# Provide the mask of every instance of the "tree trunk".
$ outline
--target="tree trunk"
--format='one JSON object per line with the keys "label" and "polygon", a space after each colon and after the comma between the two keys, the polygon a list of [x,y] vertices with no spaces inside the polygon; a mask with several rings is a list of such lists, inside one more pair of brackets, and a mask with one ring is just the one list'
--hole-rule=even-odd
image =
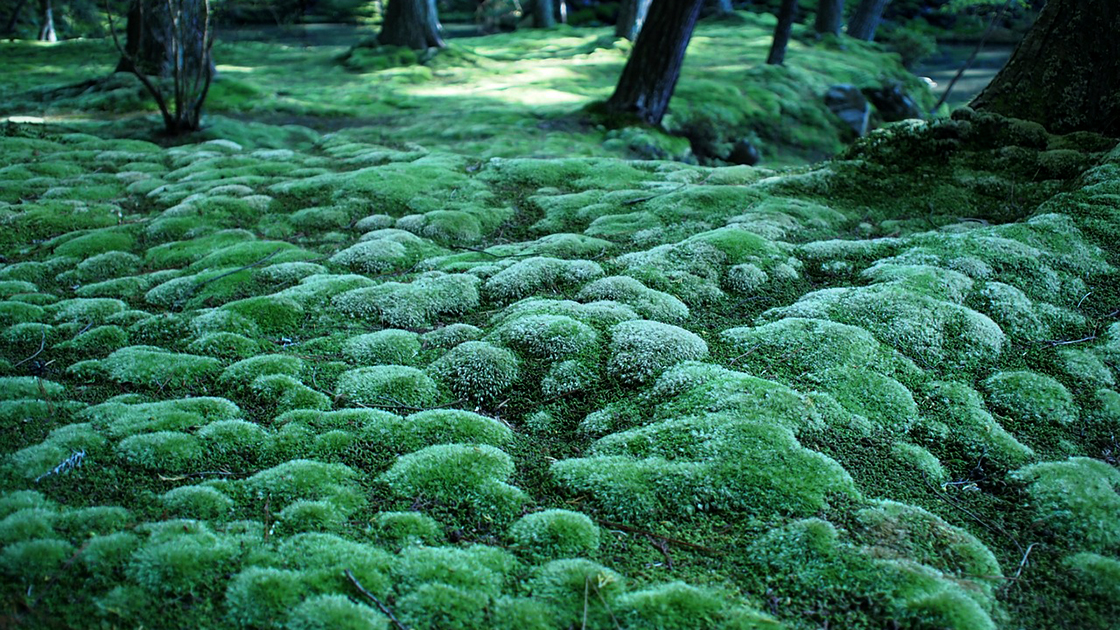
{"label": "tree trunk", "polygon": [[1042,10],[1035,24],[1016,49],[1007,64],[971,103],[973,108],[1042,123],[1052,132],[1091,131],[1120,138],[1120,36],[1120,4],[1114,0],[1049,0]]}
{"label": "tree trunk", "polygon": [[843,19],[844,0],[819,0],[817,13],[814,24],[815,31],[820,34],[828,34],[839,35]]}
{"label": "tree trunk", "polygon": [[532,0],[532,26],[536,28],[551,28],[556,25],[554,0]]}
{"label": "tree trunk", "polygon": [[21,12],[26,4],[27,0],[19,0],[18,4],[14,8],[5,26],[4,34],[12,33],[15,29]]}
{"label": "tree trunk", "polygon": [[615,91],[606,104],[606,111],[614,113],[635,115],[648,125],[659,125],[666,111],[680,73],[686,50],[705,0],[655,0],[650,7],[646,22],[634,46]]}
{"label": "tree trunk", "polygon": [[172,42],[172,25],[167,3],[160,0],[135,0],[131,4],[127,15],[125,53],[118,63],[115,72],[132,72],[134,63],[137,71],[149,76],[170,77],[173,62],[171,46]]}
{"label": "tree trunk", "polygon": [[791,34],[793,21],[798,7],[798,0],[782,0],[779,11],[778,20],[766,64],[779,65],[783,63],[786,51]]}
{"label": "tree trunk", "polygon": [[417,50],[424,50],[430,48],[441,48],[445,46],[440,33],[441,28],[438,18],[435,0],[389,0],[382,28],[377,38],[379,44],[405,47]]}
{"label": "tree trunk", "polygon": [[38,41],[51,42],[57,42],[57,37],[53,17],[53,8],[51,0],[39,0],[40,11],[39,12],[41,21],[38,36]]}
{"label": "tree trunk", "polygon": [[890,0],[861,0],[848,23],[847,34],[852,37],[866,41],[873,41],[876,30],[880,22],[882,14]]}
{"label": "tree trunk", "polygon": [[648,11],[652,0],[622,0],[616,26],[616,36],[635,42],[647,17]]}

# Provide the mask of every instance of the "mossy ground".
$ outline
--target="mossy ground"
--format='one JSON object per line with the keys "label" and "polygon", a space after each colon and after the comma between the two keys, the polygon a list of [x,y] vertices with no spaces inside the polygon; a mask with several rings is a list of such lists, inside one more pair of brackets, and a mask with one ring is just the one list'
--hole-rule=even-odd
{"label": "mossy ground", "polygon": [[[345,577],[346,570],[412,628],[1112,628],[1117,617],[1120,366],[1120,153],[1115,141],[1084,134],[1052,137],[1033,124],[962,111],[951,120],[904,124],[878,132],[829,162],[784,171],[589,157],[517,158],[515,144],[469,155],[474,145],[415,132],[438,148],[374,141],[368,129],[272,138],[270,146],[193,140],[173,146],[11,124],[0,139],[0,594],[3,619],[34,627],[387,627],[388,621]],[[325,94],[354,78],[340,70]],[[560,142],[600,148],[575,134]]]}

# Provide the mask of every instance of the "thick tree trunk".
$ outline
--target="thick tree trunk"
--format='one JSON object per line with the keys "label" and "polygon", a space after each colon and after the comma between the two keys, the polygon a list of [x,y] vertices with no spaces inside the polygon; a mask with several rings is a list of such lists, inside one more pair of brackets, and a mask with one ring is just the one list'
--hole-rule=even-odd
{"label": "thick tree trunk", "polygon": [[556,25],[554,0],[532,0],[532,26],[536,28],[551,28]]}
{"label": "thick tree trunk", "polygon": [[380,44],[406,47],[416,50],[422,50],[430,48],[441,48],[445,46],[440,33],[441,28],[438,18],[435,0],[389,0],[384,21],[377,40]]}
{"label": "thick tree trunk", "polygon": [[847,34],[852,37],[866,41],[873,41],[876,30],[880,22],[883,12],[891,0],[861,0],[848,23]]}
{"label": "thick tree trunk", "polygon": [[1052,132],[1090,131],[1120,137],[1120,35],[1120,4],[1114,0],[1048,0],[1034,25],[1016,49],[1007,64],[992,81],[970,104],[973,108],[1042,123]]}
{"label": "thick tree trunk", "polygon": [[786,51],[791,34],[793,21],[798,7],[798,0],[782,0],[779,10],[778,19],[767,61],[771,65],[779,65],[783,63]]}
{"label": "thick tree trunk", "polygon": [[632,41],[636,41],[646,19],[651,2],[651,0],[622,0],[616,26],[616,36]]}
{"label": "thick tree trunk", "polygon": [[705,0],[655,0],[650,7],[646,21],[636,42],[614,93],[606,103],[606,109],[610,112],[635,115],[649,125],[659,125],[666,111],[681,70],[686,50]]}
{"label": "thick tree trunk", "polygon": [[828,34],[839,35],[843,20],[844,0],[819,0],[818,5],[818,9],[814,24],[815,31],[820,34]]}
{"label": "thick tree trunk", "polygon": [[37,40],[47,42],[57,42],[57,37],[53,17],[53,11],[52,0],[39,0],[40,27]]}
{"label": "thick tree trunk", "polygon": [[115,72],[133,72],[133,63],[137,71],[149,76],[167,77],[171,75],[173,59],[172,46],[172,25],[167,2],[158,0],[135,0],[129,7],[125,32],[125,54],[118,63]]}

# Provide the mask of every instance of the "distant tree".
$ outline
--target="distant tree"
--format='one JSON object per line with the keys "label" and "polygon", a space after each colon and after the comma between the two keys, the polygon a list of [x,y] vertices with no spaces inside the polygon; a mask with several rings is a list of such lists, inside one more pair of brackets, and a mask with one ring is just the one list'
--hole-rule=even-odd
{"label": "distant tree", "polygon": [[852,37],[866,41],[873,41],[876,30],[880,22],[883,12],[891,0],[860,0],[848,23],[847,34]]}
{"label": "distant tree", "polygon": [[1115,0],[1048,0],[1031,29],[1020,43],[1005,66],[971,104],[973,108],[1034,121],[1042,124],[1053,132],[1092,131],[1120,138],[1120,3]]}
{"label": "distant tree", "polygon": [[843,21],[844,4],[844,0],[819,0],[818,7],[814,23],[814,28],[816,32],[823,35],[828,34],[839,35]]}
{"label": "distant tree", "polygon": [[440,24],[435,0],[389,0],[383,24],[377,39],[379,44],[405,47],[417,50],[424,50],[430,48],[441,48],[445,46],[441,33],[442,28]]}
{"label": "distant tree", "polygon": [[38,34],[38,40],[46,42],[57,42],[57,35],[54,20],[52,0],[39,0],[39,8],[40,26]]}
{"label": "distant tree", "polygon": [[733,13],[734,8],[731,0],[706,0],[702,13],[703,16],[725,16]]}
{"label": "distant tree", "polygon": [[136,76],[158,104],[168,134],[175,135],[198,130],[201,124],[202,109],[214,76],[214,65],[212,57],[213,35],[209,0],[136,0],[130,8],[125,45],[120,42],[111,10],[108,12],[110,31],[121,57],[118,69],[130,72]]}
{"label": "distant tree", "polygon": [[605,105],[606,112],[633,116],[650,125],[659,125],[666,112],[682,66],[686,50],[705,0],[654,0],[615,90]]}
{"label": "distant tree", "polygon": [[632,41],[636,41],[646,19],[652,0],[622,0],[616,24],[616,36]]}
{"label": "distant tree", "polygon": [[556,25],[554,0],[532,0],[531,7],[532,26],[536,28],[551,28]]}
{"label": "distant tree", "polygon": [[766,64],[781,65],[784,61],[785,54],[791,34],[793,21],[798,7],[798,0],[782,0],[779,10],[778,19]]}

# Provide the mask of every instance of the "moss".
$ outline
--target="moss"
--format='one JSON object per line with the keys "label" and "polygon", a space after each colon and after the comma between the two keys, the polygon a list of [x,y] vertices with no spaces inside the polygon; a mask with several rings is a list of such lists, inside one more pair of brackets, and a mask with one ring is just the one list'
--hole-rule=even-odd
{"label": "moss", "polygon": [[135,241],[134,237],[125,231],[117,229],[101,229],[82,234],[69,239],[55,247],[54,252],[55,256],[72,256],[77,258],[86,259],[111,251],[122,251],[126,252],[134,247]]}
{"label": "moss", "polygon": [[[400,243],[404,239],[378,238],[370,238],[341,251],[330,258],[330,262],[344,266],[354,272],[374,275],[403,270],[413,266],[427,253],[417,239],[413,237],[414,241],[405,240],[405,244]],[[396,232],[392,230],[371,232],[365,236],[375,236],[385,232]]]}
{"label": "moss", "polygon": [[162,431],[160,432],[134,435],[124,439],[117,445],[116,450],[119,456],[130,464],[147,469],[180,473],[187,472],[202,459],[203,453],[199,440],[191,435],[178,432]]}
{"label": "moss", "polygon": [[[589,458],[562,460],[551,467],[554,478],[573,491],[588,492],[610,513],[629,520],[658,518],[663,515],[687,515],[698,512],[810,514],[829,505],[830,497],[859,495],[849,474],[832,459],[801,446],[789,430],[718,414],[668,420],[606,436],[595,443]],[[749,459],[751,467],[742,466]]]}
{"label": "moss", "polygon": [[580,623],[586,612],[588,622],[597,627],[609,624],[610,613],[608,607],[615,608],[614,602],[626,589],[625,578],[616,572],[592,561],[584,559],[559,559],[550,562],[538,568],[530,579],[529,584],[533,597],[550,605],[554,612],[553,624],[563,627]]}
{"label": "moss", "polygon": [[703,359],[708,353],[707,344],[698,336],[682,328],[654,321],[642,321],[622,322],[611,329],[611,356],[607,371],[625,383],[646,383],[668,368],[682,361]]}
{"label": "moss", "polygon": [[924,366],[969,367],[993,361],[998,358],[1004,347],[1005,336],[996,324],[987,317],[970,309],[887,284],[820,290],[804,295],[793,305],[770,310],[762,315],[769,322],[784,317],[827,319],[864,328],[885,344],[892,346]]}
{"label": "moss", "polygon": [[441,275],[423,276],[410,283],[389,282],[373,287],[357,289],[336,295],[331,301],[335,308],[349,316],[376,320],[390,326],[403,327],[423,327],[432,325],[437,318],[461,313],[477,307],[479,300],[477,285],[479,281],[476,277],[462,274]]}
{"label": "moss", "polygon": [[48,309],[53,312],[55,323],[80,321],[84,324],[92,323],[102,323],[111,315],[127,310],[127,306],[123,301],[109,298],[75,298],[68,300],[64,300],[53,305]]}
{"label": "moss", "polygon": [[583,301],[606,300],[618,301],[633,308],[635,312],[649,319],[670,323],[680,323],[689,318],[689,308],[674,296],[648,288],[636,279],[622,276],[613,276],[598,280],[586,286],[580,291],[578,298]]}
{"label": "moss", "polygon": [[454,323],[430,331],[420,336],[421,342],[425,345],[441,348],[450,348],[467,341],[474,341],[480,339],[484,334],[482,330],[468,324]]}
{"label": "moss", "polygon": [[437,399],[437,388],[431,378],[418,369],[402,366],[387,365],[359,368],[345,372],[339,376],[335,394],[359,405],[386,406],[427,407]]}
{"label": "moss", "polygon": [[844,367],[824,370],[813,378],[813,382],[836,398],[841,405],[850,412],[867,418],[876,428],[897,434],[904,434],[917,422],[918,408],[909,390],[896,380],[864,369]]}
{"label": "moss", "polygon": [[1079,589],[1114,605],[1120,602],[1120,560],[1088,552],[1083,552],[1069,555],[1061,562],[1074,580]]}
{"label": "moss", "polygon": [[489,278],[483,286],[485,293],[490,299],[502,302],[513,301],[541,293],[556,293],[577,288],[584,283],[603,277],[603,270],[596,262],[581,260],[567,260],[544,257],[532,257],[517,262]]}
{"label": "moss", "polygon": [[258,377],[252,381],[249,388],[256,396],[260,400],[266,404],[274,403],[277,411],[281,412],[293,409],[311,409],[328,410],[334,405],[330,397],[305,385],[297,379],[287,374],[270,374]]}
{"label": "moss", "polygon": [[395,329],[387,329],[375,332],[349,338],[343,346],[343,352],[349,362],[364,365],[388,364],[393,365],[409,365],[414,364],[421,350],[420,336],[413,332]]}
{"label": "moss", "polygon": [[54,349],[72,352],[84,356],[102,356],[127,345],[129,341],[128,334],[118,326],[112,325],[96,327],[82,333],[70,340],[56,345]]}
{"label": "moss", "polygon": [[230,618],[237,627],[254,628],[282,628],[290,612],[306,595],[308,590],[299,572],[265,567],[249,567],[237,574],[230,582],[226,592],[226,602]]}
{"label": "moss", "polygon": [[109,577],[121,570],[133,552],[140,545],[140,538],[129,532],[117,532],[110,534],[94,536],[86,541],[83,552],[79,557],[79,561],[90,571],[95,575]]}
{"label": "moss", "polygon": [[75,267],[74,273],[78,280],[85,283],[96,282],[131,275],[138,271],[142,262],[140,257],[128,252],[118,251],[112,251],[96,255],[84,260]]}
{"label": "moss", "polygon": [[274,511],[297,500],[329,500],[340,508],[351,509],[365,502],[354,484],[356,474],[354,470],[342,464],[330,464],[307,460],[292,460],[257,473],[243,481],[243,488],[263,501],[265,497],[271,497]]}
{"label": "moss", "polygon": [[598,345],[598,335],[594,329],[579,321],[566,316],[554,315],[530,315],[509,320],[495,330],[494,334],[503,344],[531,358],[555,361],[566,359],[575,356],[593,354]]}
{"label": "moss", "polygon": [[344,595],[316,595],[305,600],[293,609],[286,625],[290,630],[381,630],[388,627],[388,620],[369,607],[356,604]]}
{"label": "moss", "polygon": [[397,495],[406,498],[426,498],[436,500],[448,505],[472,508],[480,514],[487,514],[493,517],[509,517],[528,499],[521,490],[505,483],[514,471],[512,459],[500,449],[485,445],[450,444],[428,447],[401,457],[380,478]]}
{"label": "moss", "polygon": [[436,520],[417,512],[383,512],[378,514],[374,522],[378,538],[391,543],[394,547],[402,548],[415,545],[434,544],[443,538],[443,532]]}
{"label": "moss", "polygon": [[216,332],[201,335],[187,346],[187,351],[193,354],[208,356],[229,360],[240,360],[250,358],[259,352],[260,348],[256,342],[240,334],[229,332]]}
{"label": "moss", "polygon": [[298,331],[305,315],[305,310],[299,303],[290,298],[279,296],[272,295],[248,298],[227,303],[220,308],[242,316],[252,322],[263,332],[267,334],[293,334]]}
{"label": "moss", "polygon": [[441,583],[422,584],[401,597],[398,601],[401,609],[401,615],[411,627],[429,629],[468,630],[485,628],[484,621],[478,614],[488,603],[487,596],[472,589],[460,588]]}
{"label": "moss", "polygon": [[328,273],[327,267],[311,262],[283,262],[269,265],[258,269],[254,271],[254,277],[257,281],[267,285],[276,285],[293,284],[312,275]]}
{"label": "moss", "polygon": [[6,327],[21,323],[42,322],[46,319],[46,312],[44,308],[31,304],[14,301],[2,301],[0,304],[0,326]]}
{"label": "moss", "polygon": [[193,528],[180,526],[179,532],[162,535],[154,535],[135,551],[125,569],[128,576],[139,586],[149,592],[157,594],[190,594],[194,596],[202,596],[212,593],[224,583],[223,576],[234,572],[245,551],[244,541],[237,538],[217,535],[203,527]]}
{"label": "moss", "polygon": [[599,528],[587,515],[567,510],[553,509],[526,515],[512,525],[508,534],[516,549],[528,558],[536,561],[575,557],[594,553],[599,548]]}
{"label": "moss", "polygon": [[1104,361],[1090,351],[1068,347],[1057,350],[1061,371],[1070,379],[1088,388],[1113,387],[1116,382],[1111,369]]}
{"label": "moss", "polygon": [[1103,462],[1082,457],[1073,457],[1065,461],[1035,464],[1015,471],[1013,476],[1027,485],[1027,491],[1034,514],[1058,539],[1062,545],[1075,550],[1101,553],[1114,550],[1120,543],[1120,522],[1110,516],[1120,510],[1120,472]]}
{"label": "moss", "polygon": [[304,365],[303,361],[297,357],[278,354],[260,354],[234,363],[223,370],[219,380],[225,386],[244,387],[259,377],[267,375],[281,375],[298,376]]}
{"label": "moss", "polygon": [[73,547],[68,541],[52,538],[40,538],[6,545],[0,553],[0,570],[11,578],[25,582],[46,579],[57,571],[66,560],[73,555]]}
{"label": "moss", "polygon": [[8,457],[14,474],[25,479],[45,481],[47,477],[65,474],[66,467],[58,468],[66,461],[73,457],[75,453],[85,451],[89,453],[103,446],[107,440],[85,423],[76,423],[54,428],[43,442],[18,450]]}
{"label": "moss", "polygon": [[25,376],[10,376],[8,377],[0,377],[0,399],[15,399],[38,398],[42,396],[53,398],[59,398],[64,394],[65,388],[62,384],[40,378]]}
{"label": "moss", "polygon": [[616,602],[628,627],[653,627],[669,630],[682,630],[698,628],[781,628],[777,621],[759,612],[747,609],[732,609],[725,598],[709,590],[697,588],[678,581],[653,586],[621,595]]}
{"label": "moss", "polygon": [[129,346],[115,351],[101,362],[103,367],[110,378],[120,383],[156,388],[172,387],[177,388],[205,385],[213,380],[218,374],[221,368],[219,361],[209,357],[168,352],[154,346]]}
{"label": "moss", "polygon": [[173,515],[184,518],[205,519],[219,519],[230,514],[234,504],[233,500],[215,488],[202,485],[180,486],[163,494],[160,499],[164,505]]}
{"label": "moss", "polygon": [[592,389],[597,383],[598,379],[587,365],[573,360],[556,362],[551,366],[541,382],[541,391],[547,398],[554,398]]}
{"label": "moss", "polygon": [[297,500],[287,506],[277,514],[278,523],[282,532],[287,533],[292,532],[337,531],[343,529],[346,523],[346,514],[330,502],[324,501]]}
{"label": "moss", "polygon": [[1050,425],[1069,425],[1077,421],[1079,414],[1072,396],[1063,385],[1051,377],[1031,371],[1009,371],[997,373],[983,382],[987,401],[993,408],[1013,419],[1017,430],[1027,432]]}
{"label": "moss", "polygon": [[519,374],[519,362],[516,356],[510,351],[482,341],[469,341],[456,346],[427,369],[459,398],[483,402],[491,402],[509,389],[517,379]]}
{"label": "moss", "polygon": [[59,515],[53,509],[39,508],[27,508],[13,512],[0,520],[0,543],[7,545],[21,541],[52,537],[54,533],[54,524]]}

